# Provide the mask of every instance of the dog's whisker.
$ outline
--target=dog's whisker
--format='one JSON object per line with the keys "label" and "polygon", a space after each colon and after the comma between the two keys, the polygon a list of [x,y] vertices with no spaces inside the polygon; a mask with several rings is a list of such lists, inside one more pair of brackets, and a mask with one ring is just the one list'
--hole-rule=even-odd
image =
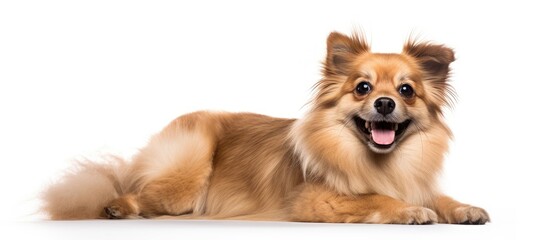
{"label": "dog's whisker", "polygon": [[344,131],[342,130],[348,126],[346,125],[350,123],[351,120],[352,122],[352,118],[346,118],[346,120],[343,120],[343,124],[340,129],[339,132],[339,134],[337,135],[341,136],[341,132]]}

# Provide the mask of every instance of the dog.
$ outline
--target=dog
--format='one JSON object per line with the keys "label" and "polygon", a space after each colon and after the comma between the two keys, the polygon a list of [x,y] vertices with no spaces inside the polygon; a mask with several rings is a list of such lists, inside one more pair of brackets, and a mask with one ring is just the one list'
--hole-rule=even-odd
{"label": "dog", "polygon": [[107,163],[80,162],[76,171],[70,172],[43,192],[43,209],[50,219],[118,219],[141,218],[202,219],[233,219],[338,223],[425,224],[439,223],[462,224],[485,224],[490,218],[484,209],[461,203],[443,194],[437,186],[437,180],[452,133],[444,122],[442,109],[452,101],[453,89],[449,83],[450,65],[455,59],[453,50],[445,46],[411,40],[405,43],[402,53],[373,53],[364,38],[355,32],[349,35],[333,32],[327,37],[327,52],[323,67],[323,78],[316,84],[309,110],[302,119],[277,118],[249,113],[234,113],[201,111],[179,116],[157,134],[128,162],[112,155]]}

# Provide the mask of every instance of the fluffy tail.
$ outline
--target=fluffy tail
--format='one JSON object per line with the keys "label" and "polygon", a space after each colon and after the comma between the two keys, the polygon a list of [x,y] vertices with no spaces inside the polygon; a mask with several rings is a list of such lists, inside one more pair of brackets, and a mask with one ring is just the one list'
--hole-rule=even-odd
{"label": "fluffy tail", "polygon": [[103,218],[103,208],[111,201],[125,193],[127,188],[129,168],[127,163],[118,157],[108,156],[105,163],[96,163],[89,161],[85,161],[79,162],[75,169],[67,173],[57,182],[48,187],[42,194],[42,209],[52,220],[87,219],[92,219]]}

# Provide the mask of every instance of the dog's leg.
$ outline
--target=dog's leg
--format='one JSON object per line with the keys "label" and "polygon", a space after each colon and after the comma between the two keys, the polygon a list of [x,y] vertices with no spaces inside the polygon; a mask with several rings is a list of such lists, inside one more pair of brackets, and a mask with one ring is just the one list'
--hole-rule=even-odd
{"label": "dog's leg", "polygon": [[434,201],[433,208],[437,213],[440,222],[444,223],[457,224],[484,224],[490,220],[488,213],[484,209],[461,203],[447,196],[440,196]]}
{"label": "dog's leg", "polygon": [[198,214],[202,211],[205,198],[213,165],[212,160],[220,130],[219,115],[212,114],[205,112],[200,112],[184,116],[177,119],[169,125],[160,133],[153,137],[149,143],[134,159],[134,167],[129,174],[131,179],[129,185],[135,185],[132,190],[126,191],[131,193],[116,199],[104,208],[106,218],[134,218],[138,216],[151,217],[162,215],[179,215],[192,212]]}
{"label": "dog's leg", "polygon": [[206,195],[209,178],[212,171],[211,161],[211,157],[202,156],[200,164],[179,167],[168,172],[147,184],[139,194],[137,199],[140,207],[141,215],[148,217],[160,215],[179,215],[192,212],[199,209]]}
{"label": "dog's leg", "polygon": [[204,156],[202,159],[195,159],[198,163],[180,166],[170,170],[146,183],[140,192],[136,194],[127,194],[112,201],[108,205],[104,210],[106,218],[115,219],[124,219],[144,217],[152,217],[162,215],[178,215],[195,211],[200,211],[207,189],[210,174],[212,173],[211,159]]}
{"label": "dog's leg", "polygon": [[437,214],[430,209],[418,206],[414,206],[387,196],[372,194],[353,196],[347,196],[335,193],[321,186],[307,185],[292,199],[290,212],[291,220],[297,221],[318,222],[330,222],[339,223],[343,222],[364,223],[383,223],[406,224],[428,224],[437,222]]}
{"label": "dog's leg", "polygon": [[139,214],[140,212],[140,208],[136,198],[136,195],[132,194],[127,194],[113,200],[108,204],[108,206],[104,208],[104,212],[101,216],[102,218],[117,219],[123,219],[123,218],[127,219],[140,218]]}

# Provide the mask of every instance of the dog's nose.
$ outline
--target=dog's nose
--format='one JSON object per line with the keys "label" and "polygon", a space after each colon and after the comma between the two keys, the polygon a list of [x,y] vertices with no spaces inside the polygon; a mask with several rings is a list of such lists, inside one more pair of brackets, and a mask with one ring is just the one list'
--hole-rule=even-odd
{"label": "dog's nose", "polygon": [[395,107],[395,103],[391,98],[385,97],[380,97],[382,98],[378,98],[374,103],[374,106],[378,113],[379,113],[385,116],[386,115],[392,113]]}

